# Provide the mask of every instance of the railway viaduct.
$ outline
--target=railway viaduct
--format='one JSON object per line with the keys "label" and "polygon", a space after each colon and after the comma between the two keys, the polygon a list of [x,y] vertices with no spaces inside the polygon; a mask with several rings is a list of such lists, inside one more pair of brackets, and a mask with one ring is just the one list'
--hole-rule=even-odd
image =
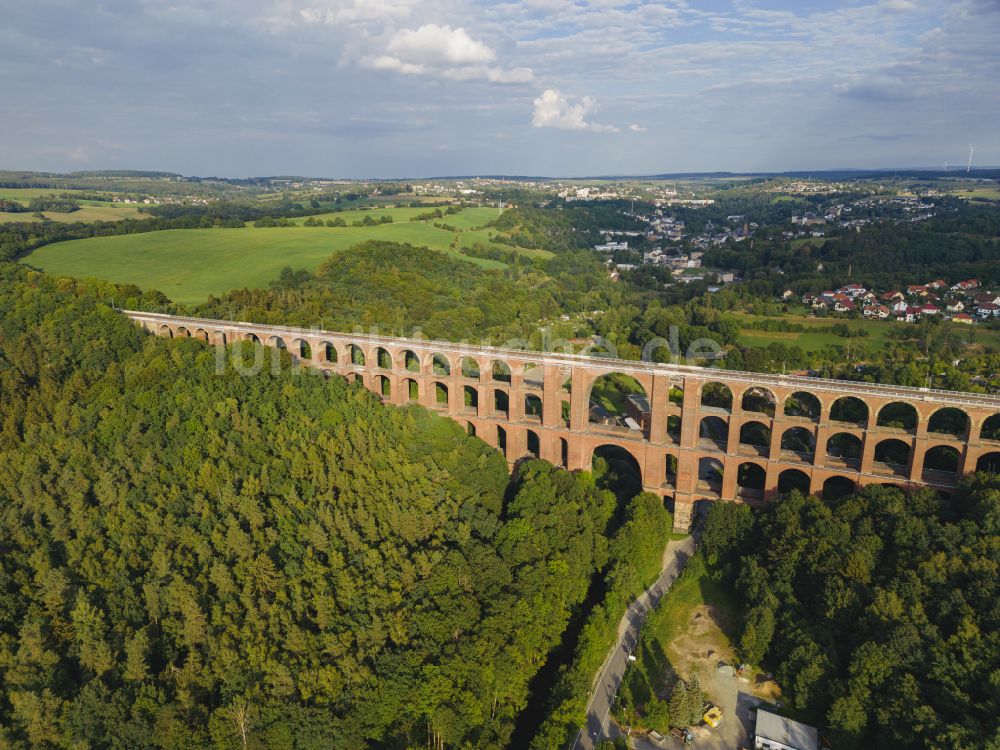
{"label": "railway viaduct", "polygon": [[[613,445],[633,458],[645,490],[663,497],[674,511],[675,529],[687,530],[696,501],[726,499],[758,504],[793,488],[830,497],[873,483],[913,488],[925,485],[949,494],[961,476],[980,469],[1000,472],[1000,396],[744,372],[462,344],[123,311],[153,335],[196,338],[219,345],[249,340],[268,347],[285,348],[295,361],[359,382],[392,405],[418,404],[449,417],[503,453],[510,463],[531,454],[571,470],[590,469],[595,453]],[[633,419],[609,422],[591,403],[591,389],[600,378],[630,375],[644,392],[630,403]]]}

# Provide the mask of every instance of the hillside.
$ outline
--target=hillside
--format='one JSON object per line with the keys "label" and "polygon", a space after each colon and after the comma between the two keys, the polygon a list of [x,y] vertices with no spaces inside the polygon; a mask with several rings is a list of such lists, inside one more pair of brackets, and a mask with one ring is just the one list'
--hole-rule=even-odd
{"label": "hillside", "polygon": [[249,378],[216,368],[215,353],[194,341],[172,342],[147,336],[98,300],[126,291],[45,277],[3,264],[0,277],[0,745],[13,748],[402,748],[431,737],[438,746],[502,748],[527,698],[528,686],[609,554],[605,532],[615,506],[613,494],[597,489],[588,475],[570,475],[536,461],[509,484],[503,457],[450,422],[418,409],[385,408],[373,395],[342,380],[284,366]]}

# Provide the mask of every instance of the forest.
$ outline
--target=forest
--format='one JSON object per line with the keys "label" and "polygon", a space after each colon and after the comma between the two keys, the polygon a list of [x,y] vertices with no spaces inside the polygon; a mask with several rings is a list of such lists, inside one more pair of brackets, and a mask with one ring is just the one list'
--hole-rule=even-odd
{"label": "forest", "polygon": [[[0,723],[0,745],[12,748],[503,748],[528,700],[529,684],[559,640],[596,578],[622,578],[620,556],[635,557],[635,540],[616,541],[616,527],[638,517],[640,505],[623,507],[587,473],[573,474],[531,461],[510,478],[502,456],[452,423],[418,408],[388,408],[364,389],[281,360],[278,368],[245,378],[198,342],[151,338],[105,304],[111,285],[55,279],[0,263]],[[641,524],[656,544],[670,527],[663,506]]]}
{"label": "forest", "polygon": [[872,486],[832,503],[794,493],[756,513],[743,504],[715,504],[708,513],[700,551],[711,569],[736,592],[744,617],[737,647],[743,660],[774,673],[795,716],[825,729],[835,748],[952,748],[960,750],[1000,748],[1000,476],[979,473],[964,479],[955,497],[944,499],[928,488],[906,494],[894,487]]}

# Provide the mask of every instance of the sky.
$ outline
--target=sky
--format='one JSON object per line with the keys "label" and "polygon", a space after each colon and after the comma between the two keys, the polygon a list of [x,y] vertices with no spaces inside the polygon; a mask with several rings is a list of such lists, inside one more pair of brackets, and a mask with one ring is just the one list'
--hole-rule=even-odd
{"label": "sky", "polygon": [[709,171],[776,171],[838,168],[965,167],[972,144],[975,164],[1000,165],[1000,0],[769,0],[636,2],[627,0],[148,0],[0,0],[0,170],[145,169],[204,176],[306,175],[319,177],[378,178],[489,174],[569,176]]}

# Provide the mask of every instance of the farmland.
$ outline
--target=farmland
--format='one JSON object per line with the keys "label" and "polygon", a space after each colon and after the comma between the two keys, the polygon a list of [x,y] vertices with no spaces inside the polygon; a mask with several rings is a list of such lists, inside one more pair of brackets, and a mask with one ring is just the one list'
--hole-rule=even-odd
{"label": "farmland", "polygon": [[[136,206],[116,204],[110,201],[78,200],[81,210],[66,213],[47,211],[42,214],[51,221],[68,223],[73,222],[116,221],[128,218],[144,218]],[[0,199],[15,201],[27,206],[32,199],[63,194],[72,198],[75,191],[31,188],[0,188]],[[30,213],[0,211],[0,223],[17,222],[30,222],[38,219]]]}
{"label": "farmland", "polygon": [[[483,229],[468,232],[440,229],[427,222],[408,221],[410,215],[421,213],[421,209],[381,209],[376,212],[339,212],[348,224],[364,216],[392,215],[395,223],[374,226],[253,228],[235,229],[181,229],[78,240],[47,245],[27,255],[23,262],[52,274],[75,277],[93,277],[120,283],[133,283],[145,289],[157,289],[180,304],[202,303],[211,293],[218,296],[234,288],[262,288],[277,277],[284,266],[312,271],[333,254],[370,239],[414,244],[449,253],[486,269],[504,268],[503,263],[460,255],[459,248],[488,240]],[[494,209],[469,209],[439,222],[455,225],[481,226],[496,214]],[[523,251],[531,255],[548,255],[542,251]]]}

